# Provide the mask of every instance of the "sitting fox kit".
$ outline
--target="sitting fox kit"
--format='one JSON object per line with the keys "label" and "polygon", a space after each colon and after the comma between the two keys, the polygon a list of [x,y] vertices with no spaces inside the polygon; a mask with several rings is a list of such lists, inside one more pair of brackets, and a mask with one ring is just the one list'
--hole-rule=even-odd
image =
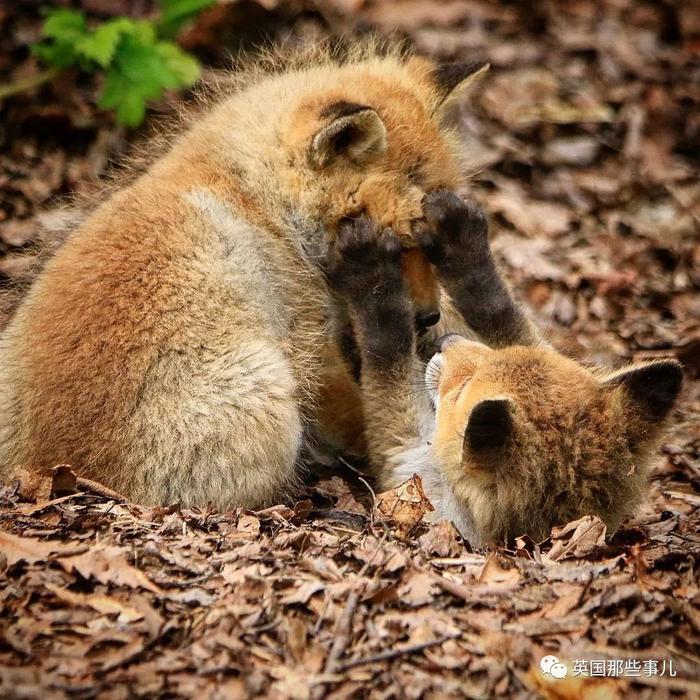
{"label": "sitting fox kit", "polygon": [[[320,51],[268,72],[252,70],[248,82],[214,106],[137,179],[99,205],[71,234],[42,270],[0,337],[0,468],[7,477],[20,468],[47,470],[60,462],[141,502],[256,507],[278,501],[296,481],[301,450],[309,440],[367,454],[378,479],[386,487],[420,472],[437,507],[474,542],[494,541],[526,531],[536,533],[583,512],[597,513],[614,527],[641,497],[650,446],[679,389],[681,371],[675,362],[657,362],[601,378],[540,345],[536,332],[516,306],[492,262],[484,215],[452,193],[460,185],[454,137],[443,124],[442,111],[456,89],[480,73],[482,65],[440,67],[422,58],[364,46],[340,60]],[[477,334],[486,346],[451,335],[428,366],[427,381],[437,413],[416,386],[417,336],[435,337],[446,330]],[[344,338],[359,354],[358,383]]]}

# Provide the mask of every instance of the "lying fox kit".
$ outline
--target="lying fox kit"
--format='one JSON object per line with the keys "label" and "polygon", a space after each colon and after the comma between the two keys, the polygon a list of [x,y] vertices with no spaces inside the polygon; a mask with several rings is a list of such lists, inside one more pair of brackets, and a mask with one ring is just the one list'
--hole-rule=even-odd
{"label": "lying fox kit", "polygon": [[[396,485],[418,473],[439,516],[452,520],[472,544],[502,543],[522,534],[544,539],[552,527],[589,513],[597,515],[614,531],[644,495],[650,457],[663,424],[681,388],[681,366],[673,359],[640,364],[609,374],[591,371],[543,345],[492,347],[450,333],[438,341],[439,350],[426,366],[424,387],[416,386],[415,341],[405,280],[396,272],[400,246],[393,234],[376,231],[371,221],[362,219],[346,224],[337,247],[331,280],[348,298],[362,357],[362,381],[369,411],[368,433],[377,435],[369,444],[382,450],[373,457],[382,467],[381,478],[384,486]],[[517,311],[507,295],[493,306],[499,280],[489,253],[484,215],[452,193],[438,192],[427,196],[424,204],[428,229],[421,242],[426,255],[435,265],[442,283],[465,314],[505,321]],[[491,335],[491,341],[503,341],[502,335]],[[425,400],[426,388],[433,407]]]}
{"label": "lying fox kit", "polygon": [[516,346],[495,350],[457,335],[447,335],[426,370],[425,383],[436,411],[434,430],[430,437],[432,460],[419,466],[426,488],[446,518],[453,520],[472,543],[503,542],[525,533],[540,540],[548,535],[550,528],[588,514],[598,515],[613,532],[642,499],[647,481],[649,457],[662,421],[672,406],[681,384],[681,369],[674,360],[635,365],[605,376],[592,371],[549,349]]}

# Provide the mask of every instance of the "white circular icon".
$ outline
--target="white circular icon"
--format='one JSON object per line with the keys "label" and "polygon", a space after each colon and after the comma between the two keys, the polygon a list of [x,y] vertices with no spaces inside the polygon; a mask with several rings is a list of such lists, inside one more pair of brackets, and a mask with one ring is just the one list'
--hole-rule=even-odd
{"label": "white circular icon", "polygon": [[553,655],[546,655],[540,661],[540,667],[543,674],[548,674],[557,679],[562,679],[566,677],[568,671],[566,666],[558,660],[560,659]]}
{"label": "white circular icon", "polygon": [[559,659],[555,656],[551,655],[547,655],[542,658],[540,662],[540,667],[543,673],[550,673],[552,665],[559,663]]}
{"label": "white circular icon", "polygon": [[561,679],[565,678],[567,675],[567,668],[564,664],[560,663],[556,663],[551,667],[550,672],[554,678]]}

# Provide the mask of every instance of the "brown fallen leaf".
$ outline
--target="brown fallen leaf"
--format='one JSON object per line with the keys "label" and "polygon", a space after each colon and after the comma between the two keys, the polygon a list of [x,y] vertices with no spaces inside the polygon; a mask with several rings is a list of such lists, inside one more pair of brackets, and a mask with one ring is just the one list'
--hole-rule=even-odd
{"label": "brown fallen leaf", "polygon": [[48,560],[53,555],[63,556],[75,554],[82,551],[82,547],[63,544],[55,541],[44,541],[27,537],[18,537],[0,529],[0,554],[4,555],[7,567],[21,561],[31,563]]}
{"label": "brown fallen leaf", "polygon": [[112,597],[101,594],[82,594],[73,592],[50,583],[46,582],[45,587],[60,599],[74,606],[87,606],[92,608],[98,612],[109,615],[116,614],[118,622],[127,623],[137,621],[143,618],[143,614],[134,608]]}
{"label": "brown fallen leaf", "polygon": [[18,489],[18,493],[26,500],[41,502],[50,500],[52,485],[52,475],[44,472],[19,468],[12,471],[5,477],[8,482],[19,482]]}
{"label": "brown fallen leaf", "polygon": [[363,515],[367,515],[367,508],[357,501],[346,482],[339,477],[334,476],[329,479],[321,481],[316,485],[316,490],[322,495],[336,499],[336,510]]}
{"label": "brown fallen leaf", "polygon": [[434,510],[423,489],[422,480],[418,475],[414,475],[411,479],[388,491],[379,494],[377,505],[379,511],[397,524],[398,533],[404,537],[420,522],[425,514]]}
{"label": "brown fallen leaf", "polygon": [[75,492],[77,487],[77,477],[69,465],[60,465],[52,468],[51,479],[51,496],[55,498],[70,494]]}
{"label": "brown fallen leaf", "polygon": [[525,195],[521,188],[513,183],[498,181],[498,189],[484,197],[490,211],[501,213],[517,230],[526,235],[533,238],[538,236],[553,237],[564,233],[569,230],[572,222],[572,212],[567,208],[554,202],[539,201]]}
{"label": "brown fallen leaf", "polygon": [[488,557],[478,577],[478,583],[496,587],[510,588],[516,585],[520,580],[521,576],[519,570],[514,566],[507,568],[502,566],[500,557],[496,554],[492,553]]}
{"label": "brown fallen leaf", "polygon": [[570,557],[583,557],[589,554],[597,548],[605,544],[606,526],[600,519],[594,516],[585,516],[562,527],[556,527],[552,529],[551,538],[553,542],[552,549],[542,557],[543,561],[552,563]]}
{"label": "brown fallen leaf", "polygon": [[303,583],[299,586],[283,596],[282,600],[286,605],[297,604],[306,604],[313,595],[325,589],[325,584],[320,581],[316,580],[314,581],[308,581]]}
{"label": "brown fallen leaf", "polygon": [[581,590],[579,586],[569,584],[566,589],[557,599],[552,605],[546,607],[543,611],[544,618],[549,619],[559,619],[569,614],[579,604],[581,597]]}
{"label": "brown fallen leaf", "polygon": [[256,517],[252,515],[247,515],[245,514],[240,517],[236,528],[238,532],[249,534],[255,536],[259,534],[260,530],[260,520]]}
{"label": "brown fallen leaf", "polygon": [[421,547],[428,555],[433,554],[439,557],[455,557],[464,552],[464,548],[459,538],[459,533],[451,522],[445,520],[441,520],[436,523],[431,524],[427,533],[420,537],[419,542]]}
{"label": "brown fallen leaf", "polygon": [[98,545],[77,556],[59,559],[59,563],[69,574],[76,570],[85,578],[94,578],[101,583],[132,588],[142,588],[161,595],[162,590],[146,577],[142,571],[128,563],[123,550],[119,546],[105,545]]}
{"label": "brown fallen leaf", "polygon": [[398,598],[403,604],[417,607],[428,604],[432,601],[434,596],[433,591],[435,584],[435,579],[430,573],[416,570],[413,570],[406,573],[398,590]]}

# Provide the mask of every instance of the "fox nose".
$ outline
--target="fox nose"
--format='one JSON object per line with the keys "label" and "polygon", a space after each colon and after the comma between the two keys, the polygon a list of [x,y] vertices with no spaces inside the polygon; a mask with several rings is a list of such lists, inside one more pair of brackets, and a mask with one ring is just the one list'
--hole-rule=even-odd
{"label": "fox nose", "polygon": [[440,319],[440,311],[430,311],[428,312],[417,312],[415,315],[415,323],[417,328],[424,330],[437,324]]}

